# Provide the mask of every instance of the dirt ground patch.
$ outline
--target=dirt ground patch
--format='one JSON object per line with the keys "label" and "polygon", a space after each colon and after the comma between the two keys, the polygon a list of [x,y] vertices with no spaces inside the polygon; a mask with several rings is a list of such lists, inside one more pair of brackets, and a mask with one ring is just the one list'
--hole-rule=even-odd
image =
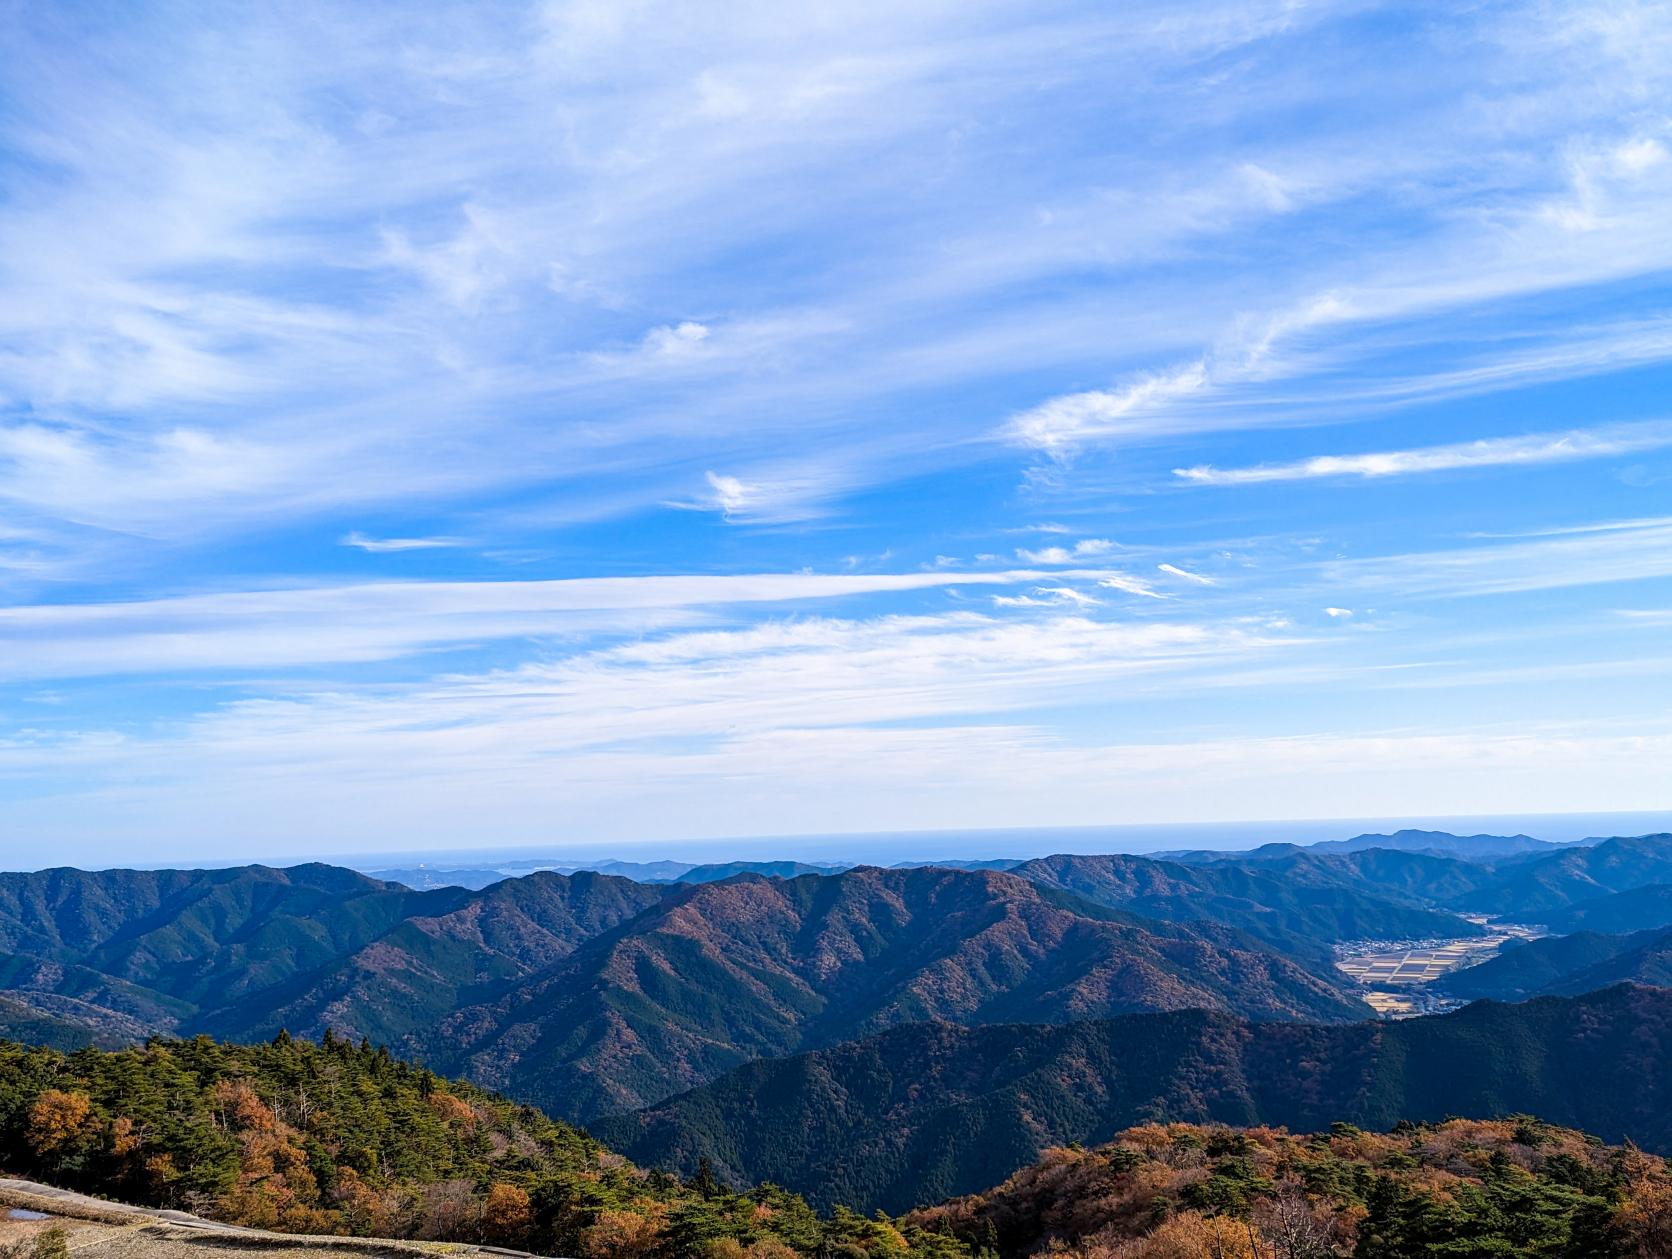
{"label": "dirt ground patch", "polygon": [[[163,1212],[110,1203],[31,1182],[0,1180],[0,1248],[22,1241],[30,1243],[54,1225],[64,1230],[69,1253],[78,1259],[256,1259],[301,1259],[305,1256],[364,1256],[370,1259],[438,1259],[442,1256],[507,1256],[513,1259],[538,1259],[520,1252],[464,1244],[318,1236],[302,1237],[225,1225],[176,1212]],[[44,1218],[18,1218],[18,1211]]]}

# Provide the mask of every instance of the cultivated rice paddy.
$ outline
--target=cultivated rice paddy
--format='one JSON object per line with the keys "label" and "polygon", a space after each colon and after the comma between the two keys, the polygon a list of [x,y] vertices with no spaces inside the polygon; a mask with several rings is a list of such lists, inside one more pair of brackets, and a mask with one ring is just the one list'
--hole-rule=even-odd
{"label": "cultivated rice paddy", "polygon": [[1440,1011],[1461,1003],[1426,990],[1445,974],[1488,960],[1512,939],[1530,939],[1542,934],[1538,929],[1518,924],[1493,922],[1482,916],[1466,915],[1489,930],[1486,936],[1441,940],[1365,942],[1344,946],[1336,964],[1340,970],[1369,989],[1364,999],[1377,1013],[1386,1017],[1403,1017]]}

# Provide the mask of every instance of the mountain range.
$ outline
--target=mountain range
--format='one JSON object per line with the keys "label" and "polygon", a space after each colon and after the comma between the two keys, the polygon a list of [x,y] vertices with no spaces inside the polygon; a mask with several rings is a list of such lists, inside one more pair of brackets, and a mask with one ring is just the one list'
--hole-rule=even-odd
{"label": "mountain range", "polygon": [[861,867],[836,876],[772,880],[750,877],[680,888],[629,924],[586,943],[563,963],[493,1001],[463,1008],[414,1045],[420,1056],[577,1119],[643,1105],[707,1080],[749,1059],[850,1039],[898,1023],[943,1019],[972,1024],[1018,1021],[1064,1021],[1138,1010],[1209,1008],[1268,1018],[1351,1019],[1362,1007],[1338,977],[1282,955],[1242,931],[1214,922],[1171,923],[1123,914],[1001,872]]}
{"label": "mountain range", "polygon": [[607,860],[585,865],[569,865],[517,862],[491,867],[398,867],[365,871],[369,877],[422,890],[450,887],[478,890],[508,878],[537,873],[580,874],[606,874],[645,883],[716,882],[740,874],[757,874],[773,877],[793,877],[805,873],[832,874],[853,867],[849,864],[813,864],[790,860],[770,861],[744,861],[698,864],[666,860],[646,862]]}
{"label": "mountain range", "polygon": [[[1654,986],[1672,985],[1672,835],[1612,838],[1563,847],[1534,840],[1403,832],[1308,847],[1274,844],[1247,854],[1113,855],[809,869],[796,862],[653,866],[661,881],[544,869],[475,886],[416,887],[331,866],[0,874],[0,1036],[68,1049],[201,1034],[248,1044],[286,1035],[363,1039],[596,1129],[645,1163],[793,1185],[819,1201],[897,1208],[998,1180],[1054,1142],[1096,1140],[1146,1118],[1310,1125],[1520,1110],[1662,1147],[1670,1136],[1640,1103],[1661,1098],[1668,1014]],[[1369,1021],[1363,990],[1335,965],[1340,946],[1395,953],[1427,941],[1480,939],[1491,916],[1550,929],[1431,986],[1454,1000],[1528,1001],[1397,1023]]]}
{"label": "mountain range", "polygon": [[[1261,936],[1162,898],[1143,907],[1184,921],[1134,915],[1013,874],[987,870],[865,868],[785,880],[745,874],[720,882],[650,885],[604,875],[539,873],[478,889],[411,890],[330,866],[188,872],[54,871],[0,876],[0,983],[36,1017],[78,1027],[89,1042],[154,1033],[206,1032],[232,1040],[264,1039],[282,1029],[317,1037],[326,1029],[397,1046],[431,1063],[473,1073],[580,1119],[661,1099],[755,1057],[837,1042],[897,1023],[943,1017],[967,1022],[1060,1021],[1132,1011],[1205,1007],[1265,1018],[1353,1019],[1364,1007],[1315,942],[1257,922],[1275,915],[1245,896],[1241,915]],[[1406,913],[1363,893],[1362,915]]]}

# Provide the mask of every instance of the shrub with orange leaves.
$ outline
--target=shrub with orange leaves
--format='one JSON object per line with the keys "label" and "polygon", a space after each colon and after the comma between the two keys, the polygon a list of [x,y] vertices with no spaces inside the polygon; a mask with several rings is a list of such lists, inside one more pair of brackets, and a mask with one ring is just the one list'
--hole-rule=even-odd
{"label": "shrub with orange leaves", "polygon": [[261,1132],[270,1131],[274,1128],[276,1121],[273,1111],[265,1104],[252,1086],[245,1080],[222,1080],[215,1083],[211,1093],[211,1100],[221,1125],[230,1129]]}
{"label": "shrub with orange leaves", "polygon": [[1663,1180],[1642,1179],[1633,1183],[1628,1196],[1616,1212],[1615,1220],[1627,1245],[1633,1248],[1638,1259],[1665,1259],[1672,1254],[1672,1185]]}
{"label": "shrub with orange leaves", "polygon": [[478,1117],[475,1111],[468,1103],[448,1092],[437,1091],[430,1094],[428,1101],[431,1108],[444,1120],[450,1124],[468,1129],[476,1126]]}
{"label": "shrub with orange leaves", "polygon": [[600,1211],[595,1222],[581,1233],[580,1247],[582,1259],[646,1259],[657,1247],[661,1232],[659,1222],[635,1212],[616,1210]]}
{"label": "shrub with orange leaves", "polygon": [[1129,1249],[1119,1252],[1121,1259],[1266,1259],[1265,1255],[1256,1249],[1257,1235],[1251,1226],[1241,1221],[1222,1216],[1209,1217],[1195,1212],[1181,1212],[1165,1221]]}
{"label": "shrub with orange leaves", "polygon": [[82,1143],[91,1135],[91,1101],[85,1093],[46,1089],[29,1109],[28,1141],[32,1149],[39,1155],[61,1154]]}
{"label": "shrub with orange leaves", "polygon": [[483,1228],[484,1240],[497,1245],[513,1248],[525,1248],[533,1221],[531,1198],[527,1190],[507,1182],[497,1182],[490,1187],[483,1207]]}

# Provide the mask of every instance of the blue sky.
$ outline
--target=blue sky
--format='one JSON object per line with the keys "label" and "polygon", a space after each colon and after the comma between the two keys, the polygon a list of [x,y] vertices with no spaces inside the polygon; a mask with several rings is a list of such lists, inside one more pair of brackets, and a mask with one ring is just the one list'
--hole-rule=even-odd
{"label": "blue sky", "polygon": [[0,65],[0,838],[27,863],[447,848],[931,828],[1672,809],[1672,285],[1672,11],[1652,4],[661,4],[650,1],[538,5],[8,5]]}

